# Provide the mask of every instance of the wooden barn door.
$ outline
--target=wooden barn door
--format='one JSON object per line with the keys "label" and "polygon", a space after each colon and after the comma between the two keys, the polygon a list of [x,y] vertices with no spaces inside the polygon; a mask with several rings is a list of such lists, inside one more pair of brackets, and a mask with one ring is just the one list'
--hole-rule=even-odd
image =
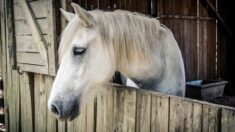
{"label": "wooden barn door", "polygon": [[55,9],[53,0],[40,0],[36,1],[26,0],[14,0],[13,8],[14,10],[15,37],[16,47],[16,65],[17,70],[44,74],[55,75],[56,71],[55,54],[56,34]]}
{"label": "wooden barn door", "polygon": [[[178,43],[182,53],[185,65],[186,72],[186,76],[187,80],[204,79],[213,79],[217,78],[218,66],[218,62],[217,64],[218,58],[217,53],[218,49],[217,38],[217,20],[212,11],[206,2],[202,0],[156,0],[156,6],[157,16],[160,20],[163,23],[169,28],[171,29]],[[217,3],[216,0],[209,0],[209,2],[213,4],[214,7],[217,7]]]}

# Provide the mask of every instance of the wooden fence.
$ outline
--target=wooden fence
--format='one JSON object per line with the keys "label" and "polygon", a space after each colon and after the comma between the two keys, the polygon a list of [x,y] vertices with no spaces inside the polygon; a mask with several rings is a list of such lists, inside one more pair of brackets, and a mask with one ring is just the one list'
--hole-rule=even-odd
{"label": "wooden fence", "polygon": [[[173,132],[231,132],[235,131],[235,108],[228,107],[212,104],[205,102],[161,94],[159,93],[136,89],[118,86],[110,87],[105,90],[102,90],[101,94],[93,101],[89,102],[86,108],[82,112],[80,116],[73,122],[67,122],[67,131],[75,131],[84,132],[86,131],[93,132],[91,131],[102,132]],[[58,130],[62,129],[59,125]]]}
{"label": "wooden fence", "polygon": [[[87,107],[83,109],[80,116],[74,121],[66,124],[59,122],[58,128],[51,126],[58,131],[79,132],[127,132],[125,131],[134,132],[184,132],[188,131],[201,132],[231,132],[235,131],[235,109],[218,105],[188,99],[165,95],[158,93],[151,92],[143,90],[137,90],[132,88],[122,87],[110,87],[102,90],[100,95],[93,101],[93,100],[88,103]],[[42,128],[44,123],[42,119],[42,124],[36,124],[35,129],[37,130]]]}

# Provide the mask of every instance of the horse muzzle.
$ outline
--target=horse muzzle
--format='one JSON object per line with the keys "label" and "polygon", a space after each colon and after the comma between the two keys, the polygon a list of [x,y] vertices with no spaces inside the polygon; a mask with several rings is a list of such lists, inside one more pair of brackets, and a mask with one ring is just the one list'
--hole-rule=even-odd
{"label": "horse muzzle", "polygon": [[59,100],[54,100],[50,101],[50,103],[48,105],[49,109],[56,117],[58,119],[62,121],[67,121],[67,120],[71,121],[77,117],[80,113],[79,105],[78,101],[74,100],[75,101],[70,100],[66,101],[67,100],[57,99]]}

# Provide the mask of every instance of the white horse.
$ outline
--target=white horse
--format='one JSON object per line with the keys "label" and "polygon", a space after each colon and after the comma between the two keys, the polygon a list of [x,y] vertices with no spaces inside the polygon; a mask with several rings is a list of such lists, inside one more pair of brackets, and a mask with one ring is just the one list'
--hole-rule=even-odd
{"label": "white horse", "polygon": [[125,76],[131,79],[140,88],[151,90],[173,95],[184,96],[185,92],[185,74],[182,56],[177,43],[171,31],[160,23],[158,20],[141,15],[137,13],[133,13],[125,11],[105,12],[97,10],[93,11],[86,11],[76,4],[72,4],[75,11],[75,14],[67,12],[62,10],[62,13],[69,22],[62,35],[59,50],[59,60],[60,66],[54,82],[48,104],[49,109],[55,114],[58,119],[65,120],[72,120],[79,115],[80,111],[86,102],[87,98],[93,96],[97,91],[97,87],[109,82],[116,71],[120,72]]}

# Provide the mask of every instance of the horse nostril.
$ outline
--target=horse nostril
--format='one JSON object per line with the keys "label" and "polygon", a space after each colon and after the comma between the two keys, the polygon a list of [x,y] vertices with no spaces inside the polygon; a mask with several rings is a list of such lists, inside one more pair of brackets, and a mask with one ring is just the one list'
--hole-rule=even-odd
{"label": "horse nostril", "polygon": [[60,116],[60,112],[58,108],[57,109],[56,105],[52,104],[51,107],[51,111],[58,116]]}

